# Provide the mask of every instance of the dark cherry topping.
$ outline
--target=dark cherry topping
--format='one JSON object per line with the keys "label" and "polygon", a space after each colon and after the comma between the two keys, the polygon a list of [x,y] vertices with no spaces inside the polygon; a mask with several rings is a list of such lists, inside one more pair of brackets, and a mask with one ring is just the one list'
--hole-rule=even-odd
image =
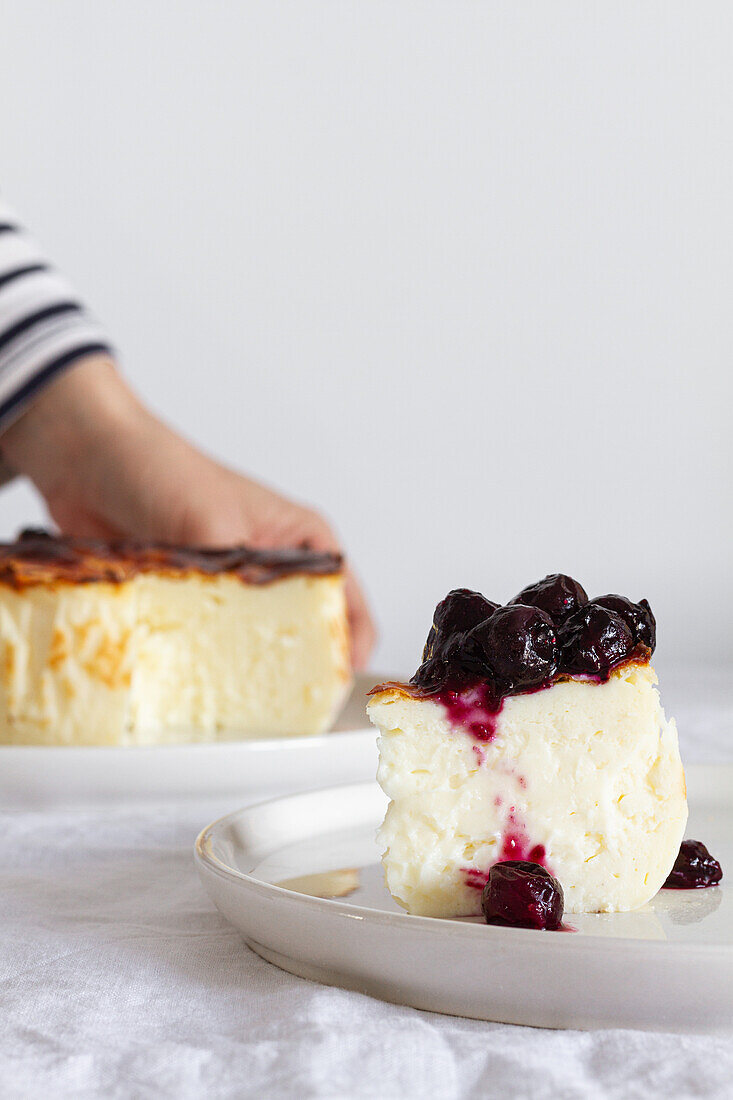
{"label": "dark cherry topping", "polygon": [[485,679],[488,671],[485,666],[482,654],[473,641],[463,632],[459,632],[434,646],[432,655],[422,662],[411,682],[429,690],[438,690],[448,684],[457,686],[472,681]]}
{"label": "dark cherry topping", "polygon": [[706,846],[702,842],[694,840],[683,841],[671,872],[664,884],[664,888],[681,889],[705,888],[716,885],[721,881],[723,874],[720,863],[712,857]]}
{"label": "dark cherry topping", "polygon": [[466,631],[491,615],[499,605],[485,598],[481,593],[466,589],[454,589],[436,607],[433,620],[434,625],[444,636],[459,631]]}
{"label": "dark cherry topping", "polygon": [[423,661],[430,659],[442,648],[452,635],[465,633],[491,615],[498,605],[488,600],[480,593],[466,589],[454,589],[436,606],[433,618],[433,623],[423,653]]}
{"label": "dark cherry topping", "polygon": [[636,644],[641,644],[653,651],[656,644],[656,621],[648,602],[644,598],[637,604],[622,596],[615,594],[610,594],[594,598],[592,604],[611,610],[620,616],[629,628]]}
{"label": "dark cherry topping", "polygon": [[[502,607],[484,598],[480,593],[465,589],[454,589],[437,607],[421,664],[410,683],[414,692],[445,697],[450,710],[460,710],[463,704],[456,696],[478,684],[486,685],[486,699],[482,701],[482,709],[495,717],[505,696],[549,687],[556,679],[580,676],[604,682],[615,668],[630,661],[647,661],[656,644],[655,618],[646,599],[636,603],[614,593],[589,601],[583,586],[567,575],[553,574],[526,588],[508,604]],[[484,724],[491,729],[494,719]]]}
{"label": "dark cherry topping", "polygon": [[503,694],[535,687],[548,680],[557,672],[559,656],[557,633],[553,622],[545,612],[536,607],[515,604],[498,609],[490,618],[473,629],[468,637],[478,645],[483,653],[487,667],[491,670],[495,682]]}
{"label": "dark cherry topping", "polygon": [[631,631],[619,614],[590,602],[569,618],[562,629],[561,638],[562,651],[561,671],[576,674],[587,674],[607,678],[613,668],[631,657],[635,649],[635,642]]}
{"label": "dark cherry topping", "polygon": [[482,908],[487,924],[537,929],[556,930],[561,927],[564,905],[564,897],[561,885],[548,871],[537,863],[521,860],[510,860],[495,864],[490,870],[488,880],[482,894]]}
{"label": "dark cherry topping", "polygon": [[558,626],[589,600],[587,594],[581,585],[571,577],[561,574],[552,574],[533,584],[528,586],[510,601],[510,604],[520,604],[533,606],[542,609]]}

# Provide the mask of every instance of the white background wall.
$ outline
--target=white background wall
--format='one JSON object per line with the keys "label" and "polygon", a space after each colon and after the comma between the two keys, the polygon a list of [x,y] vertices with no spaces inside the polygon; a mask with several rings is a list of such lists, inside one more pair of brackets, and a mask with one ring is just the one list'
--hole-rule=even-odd
{"label": "white background wall", "polygon": [[[649,597],[661,623],[661,660],[730,658],[731,417],[733,337],[733,75],[733,4],[721,2],[496,2],[377,0],[198,0],[4,0],[0,33],[0,185],[110,328],[134,386],[169,420],[217,456],[319,506],[334,519],[373,599],[383,635],[377,665],[409,669],[417,658],[435,601],[454,585],[475,586],[500,599],[549,570],[572,571],[592,590]],[[0,534],[42,514],[27,486],[0,494]]]}

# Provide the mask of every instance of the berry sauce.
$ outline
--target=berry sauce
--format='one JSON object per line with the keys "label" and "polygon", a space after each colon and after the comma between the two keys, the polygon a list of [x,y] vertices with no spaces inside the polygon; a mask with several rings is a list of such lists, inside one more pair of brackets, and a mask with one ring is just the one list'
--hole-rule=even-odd
{"label": "berry sauce", "polygon": [[684,840],[681,845],[679,853],[663,888],[672,889],[697,889],[715,886],[721,881],[723,874],[720,863],[713,857],[702,842],[694,840]]}
{"label": "berry sauce", "polygon": [[565,897],[561,885],[544,867],[530,860],[509,860],[495,864],[492,868],[482,894],[482,908],[487,924],[546,930],[561,930]]}
{"label": "berry sauce", "polygon": [[496,695],[488,683],[477,683],[459,690],[445,687],[432,697],[441,703],[446,710],[450,721],[454,728],[467,732],[478,742],[491,742],[496,734],[497,718],[503,706],[503,698]]}
{"label": "berry sauce", "polygon": [[[542,844],[533,845],[522,823],[518,820],[515,808],[511,806],[507,821],[507,827],[502,836],[498,857],[493,864],[508,861],[523,861],[538,865],[546,870],[546,850]],[[484,870],[469,867],[460,869],[466,886],[479,890],[483,890],[489,878],[491,867]]]}

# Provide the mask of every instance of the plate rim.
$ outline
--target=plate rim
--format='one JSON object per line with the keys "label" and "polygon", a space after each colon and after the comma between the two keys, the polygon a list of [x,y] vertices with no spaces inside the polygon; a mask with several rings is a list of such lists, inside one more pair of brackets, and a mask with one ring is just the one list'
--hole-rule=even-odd
{"label": "plate rim", "polygon": [[322,747],[336,738],[342,741],[351,738],[363,738],[365,734],[376,736],[374,728],[366,725],[355,729],[328,731],[324,734],[285,736],[267,738],[233,739],[192,742],[169,742],[156,744],[125,745],[121,744],[89,745],[0,744],[0,760],[8,753],[20,753],[30,755],[39,753],[69,756],[100,752],[107,753],[120,752],[126,755],[174,751],[198,752],[215,750],[244,751],[273,751],[283,746],[302,748]]}
{"label": "plate rim", "polygon": [[[379,925],[405,929],[418,922],[416,932],[446,933],[449,927],[453,935],[467,938],[479,936],[488,942],[496,938],[519,943],[535,943],[536,930],[494,926],[448,918],[421,916],[360,906],[336,899],[314,898],[262,880],[229,866],[210,851],[210,839],[214,833],[246,814],[254,813],[264,807],[305,797],[352,790],[381,790],[374,780],[313,789],[262,800],[220,816],[202,829],[194,841],[194,858],[197,866],[207,872],[263,897],[277,899],[283,904],[303,906],[313,912],[375,922]],[[548,942],[549,949],[555,951],[601,950],[616,953],[620,945],[635,952],[676,953],[680,952],[708,955],[733,954],[733,944],[713,944],[646,939],[632,936],[620,938],[585,932],[579,936],[552,936]],[[705,773],[727,772],[733,781],[733,763],[723,761],[719,764],[690,764],[685,772],[699,782]]]}

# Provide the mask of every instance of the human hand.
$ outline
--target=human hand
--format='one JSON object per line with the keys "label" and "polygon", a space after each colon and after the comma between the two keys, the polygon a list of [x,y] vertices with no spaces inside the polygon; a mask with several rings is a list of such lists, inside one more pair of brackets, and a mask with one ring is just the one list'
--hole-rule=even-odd
{"label": "human hand", "polygon": [[[245,543],[256,548],[281,548],[306,544],[315,550],[340,551],[338,539],[321,515],[210,459],[146,410],[126,385],[108,358],[90,356],[51,384],[34,403],[2,436],[1,449],[14,470],[29,477],[43,496],[51,516],[63,534],[108,538],[128,536],[174,543],[217,547]],[[368,606],[352,570],[346,570],[346,587],[354,667],[364,668],[374,644],[375,633]]]}

